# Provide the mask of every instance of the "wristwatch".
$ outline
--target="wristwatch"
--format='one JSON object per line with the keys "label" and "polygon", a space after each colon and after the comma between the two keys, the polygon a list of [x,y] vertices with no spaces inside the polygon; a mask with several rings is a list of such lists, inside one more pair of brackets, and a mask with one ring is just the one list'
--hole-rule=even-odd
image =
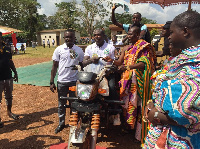
{"label": "wristwatch", "polygon": [[159,112],[157,110],[154,114],[154,119],[159,125],[161,123],[159,118],[158,117]]}
{"label": "wristwatch", "polygon": [[50,85],[54,84],[54,82],[50,82]]}

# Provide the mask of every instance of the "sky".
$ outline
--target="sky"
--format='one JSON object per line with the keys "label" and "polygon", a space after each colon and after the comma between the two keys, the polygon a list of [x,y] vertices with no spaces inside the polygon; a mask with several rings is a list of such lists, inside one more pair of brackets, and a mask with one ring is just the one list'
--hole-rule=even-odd
{"label": "sky", "polygon": [[[165,24],[166,21],[172,21],[174,17],[183,12],[187,10],[188,6],[187,4],[183,4],[166,7],[163,9],[160,5],[154,4],[130,4],[130,0],[113,0],[113,2],[120,3],[118,2],[128,5],[129,9],[129,13],[132,14],[135,12],[139,12],[143,15],[142,16],[147,18],[148,19],[156,20],[158,24]],[[48,16],[54,15],[56,11],[55,3],[66,2],[70,2],[70,0],[37,0],[41,5],[41,9],[38,9],[39,14],[45,14]],[[198,4],[192,4],[192,9],[197,11],[200,12],[200,8]],[[125,11],[120,7],[115,10],[116,13],[122,13]],[[111,15],[111,9],[108,9],[110,13]],[[77,0],[77,2],[78,2],[82,0]]]}

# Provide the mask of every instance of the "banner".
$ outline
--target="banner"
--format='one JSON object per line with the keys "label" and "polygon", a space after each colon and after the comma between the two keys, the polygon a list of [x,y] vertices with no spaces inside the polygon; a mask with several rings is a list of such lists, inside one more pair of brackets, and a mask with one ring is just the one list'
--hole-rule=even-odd
{"label": "banner", "polygon": [[20,51],[22,46],[24,45],[24,50],[26,50],[26,43],[18,43],[17,42],[16,47],[18,50],[19,51]]}
{"label": "banner", "polygon": [[16,37],[16,33],[14,33],[10,36],[12,36],[12,41],[14,46],[16,47],[17,41]]}

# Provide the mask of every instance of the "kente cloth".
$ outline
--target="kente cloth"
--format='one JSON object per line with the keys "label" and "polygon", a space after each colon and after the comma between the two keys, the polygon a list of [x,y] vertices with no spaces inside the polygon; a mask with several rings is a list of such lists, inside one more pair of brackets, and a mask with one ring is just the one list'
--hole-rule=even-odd
{"label": "kente cloth", "polygon": [[157,83],[153,91],[152,98],[155,102],[155,106],[158,111],[167,113],[170,118],[177,122],[178,126],[172,125],[162,126],[158,127],[151,125],[143,147],[148,149],[153,148],[159,148],[166,149],[170,148],[177,149],[200,149],[200,140],[199,142],[200,134],[200,44],[199,46],[186,49],[182,51],[182,53],[175,57],[169,62],[167,71],[165,73],[162,77],[158,77]]}
{"label": "kente cloth", "polygon": [[[125,115],[127,124],[133,129],[134,129],[136,121],[137,118],[138,120],[137,124],[138,123],[142,123],[140,128],[138,129],[143,129],[140,132],[139,136],[136,132],[136,139],[141,140],[142,140],[142,144],[147,132],[147,126],[148,124],[141,121],[141,116],[145,115],[144,114],[144,107],[145,107],[148,100],[149,100],[151,96],[150,87],[151,89],[150,82],[150,77],[153,72],[155,67],[154,66],[156,60],[154,48],[147,42],[145,40],[139,39],[135,44],[131,46],[125,51],[124,64],[125,65],[132,65],[141,62],[145,63],[145,70],[134,69],[132,70],[126,70],[122,75],[122,77],[120,83],[121,87],[120,88],[120,94],[121,100],[125,100],[125,104],[124,108],[126,109]],[[140,113],[139,109],[141,109]]]}

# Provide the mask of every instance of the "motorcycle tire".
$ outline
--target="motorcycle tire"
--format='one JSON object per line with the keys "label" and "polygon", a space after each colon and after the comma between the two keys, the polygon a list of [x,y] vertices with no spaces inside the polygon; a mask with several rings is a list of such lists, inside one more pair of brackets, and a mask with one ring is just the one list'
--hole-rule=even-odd
{"label": "motorcycle tire", "polygon": [[92,137],[90,133],[88,133],[84,142],[82,143],[71,143],[70,145],[70,149],[91,149],[91,145]]}

